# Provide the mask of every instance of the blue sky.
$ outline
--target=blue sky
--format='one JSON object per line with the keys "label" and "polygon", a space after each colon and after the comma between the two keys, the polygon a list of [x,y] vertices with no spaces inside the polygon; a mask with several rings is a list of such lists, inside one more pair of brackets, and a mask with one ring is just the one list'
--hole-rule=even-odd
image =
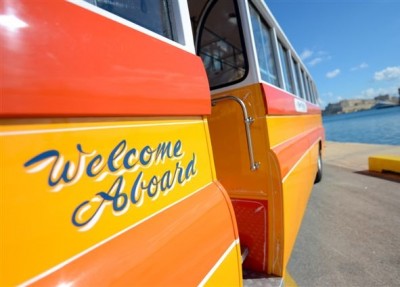
{"label": "blue sky", "polygon": [[302,58],[318,87],[322,107],[343,99],[358,98],[372,98],[381,94],[398,95],[398,88],[400,88],[400,0],[264,0],[267,4],[297,52]]}

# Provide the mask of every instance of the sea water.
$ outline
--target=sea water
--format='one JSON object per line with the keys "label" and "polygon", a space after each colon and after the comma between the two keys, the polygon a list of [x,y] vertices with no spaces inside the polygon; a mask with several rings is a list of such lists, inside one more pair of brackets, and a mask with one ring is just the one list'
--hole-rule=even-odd
{"label": "sea water", "polygon": [[388,108],[368,110],[354,113],[334,115],[324,116],[323,120],[326,138],[329,141],[366,143],[373,144],[377,144],[400,145],[400,106]]}

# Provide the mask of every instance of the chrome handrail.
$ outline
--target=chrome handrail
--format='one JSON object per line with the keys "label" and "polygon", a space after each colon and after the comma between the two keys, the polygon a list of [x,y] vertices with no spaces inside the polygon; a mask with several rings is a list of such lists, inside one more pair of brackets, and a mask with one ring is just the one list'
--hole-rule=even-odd
{"label": "chrome handrail", "polygon": [[240,105],[242,109],[244,120],[246,133],[246,137],[250,162],[250,171],[254,171],[258,169],[260,165],[260,162],[256,162],[254,158],[253,146],[251,133],[250,126],[254,121],[254,118],[250,117],[248,114],[246,106],[244,102],[239,98],[234,96],[228,95],[229,96],[225,96],[218,98],[212,100],[212,105],[214,106],[219,102],[223,101],[230,100],[234,101]]}

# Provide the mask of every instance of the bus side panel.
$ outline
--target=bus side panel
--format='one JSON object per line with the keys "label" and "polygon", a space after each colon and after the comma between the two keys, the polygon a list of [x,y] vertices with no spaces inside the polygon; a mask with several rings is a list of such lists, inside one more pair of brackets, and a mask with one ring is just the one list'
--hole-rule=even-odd
{"label": "bus side panel", "polygon": [[1,66],[0,72],[1,104],[0,117],[87,116],[172,115],[202,115],[210,113],[210,96],[207,79],[201,59],[190,53],[132,28],[64,0],[44,1],[21,0],[7,2],[0,6],[0,14],[10,17],[10,24],[19,20],[20,26],[0,25],[0,44]]}
{"label": "bus side panel", "polygon": [[[62,283],[72,283],[82,286],[186,286],[195,286],[204,280],[208,282],[206,276],[215,265],[217,270],[212,273],[213,281],[217,286],[230,282],[232,286],[238,286],[240,281],[239,273],[231,272],[238,269],[237,255],[240,254],[238,240],[233,240],[231,220],[226,211],[226,202],[215,184],[210,184],[193,195],[129,230],[85,254],[46,277],[34,283],[33,286],[56,286]],[[223,257],[224,252],[229,252],[229,256]],[[217,264],[222,256],[222,262]],[[81,270],[86,270],[83,276]],[[217,274],[225,276],[218,278]]]}
{"label": "bus side panel", "polygon": [[[314,144],[322,141],[321,127],[319,127],[321,120],[321,116],[315,115],[304,115],[302,116],[297,115],[293,116],[267,116],[267,124],[270,131],[270,136],[269,138],[272,149],[280,156],[281,161],[280,166],[282,178],[284,178],[291,170],[308,149]],[[317,157],[315,157],[315,164],[317,161]]]}
{"label": "bus side panel", "polygon": [[302,221],[314,183],[316,172],[316,159],[312,161],[313,154],[317,154],[319,146],[317,142],[306,151],[303,151],[304,153],[303,157],[296,163],[296,165],[288,176],[284,179],[282,184],[283,192],[284,224],[284,233],[285,235],[283,261],[284,259],[284,267],[288,264]]}
{"label": "bus side panel", "polygon": [[[264,93],[266,105],[271,113],[267,115],[266,120],[269,138],[269,143],[279,165],[282,184],[284,239],[283,270],[285,270],[291,254],[311,192],[317,171],[317,162],[320,145],[324,139],[321,114],[314,105],[304,102],[304,105],[296,105],[296,101],[303,101],[278,89],[270,87],[269,85],[263,84],[262,86]],[[298,112],[299,106],[306,109]],[[275,104],[279,101],[279,105]]]}
{"label": "bus side panel", "polygon": [[[239,257],[237,242],[238,238],[231,205],[226,200],[223,189],[213,183],[213,175],[210,166],[210,153],[204,120],[200,117],[160,119],[154,118],[117,120],[103,119],[2,120],[0,148],[2,152],[1,163],[1,213],[0,217],[2,250],[1,286],[34,283],[53,286],[62,283],[80,282],[83,286],[137,283],[156,285],[195,285],[225,266],[224,262],[234,256],[222,257],[228,249]],[[228,263],[231,277],[240,285],[240,261]]]}

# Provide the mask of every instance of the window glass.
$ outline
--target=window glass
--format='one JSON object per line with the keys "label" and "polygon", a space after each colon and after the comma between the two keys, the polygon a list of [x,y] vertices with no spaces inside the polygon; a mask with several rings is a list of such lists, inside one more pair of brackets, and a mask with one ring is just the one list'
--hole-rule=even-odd
{"label": "window glass", "polygon": [[315,85],[314,82],[310,81],[310,84],[313,96],[313,102],[314,104],[318,104],[318,98]]}
{"label": "window glass", "polygon": [[301,75],[304,89],[305,93],[305,99],[308,101],[310,101],[310,95],[309,88],[307,84],[307,80],[305,74],[303,70],[301,70]]}
{"label": "window glass", "polygon": [[295,91],[296,95],[297,95],[303,98],[304,97],[301,86],[300,77],[298,66],[298,63],[294,59],[292,56],[292,65],[294,78],[295,88],[296,86]]}
{"label": "window glass", "polygon": [[314,103],[315,103],[314,89],[313,88],[311,80],[308,78],[309,90],[310,90],[311,102]]}
{"label": "window glass", "polygon": [[165,37],[177,41],[175,30],[173,26],[175,22],[171,1],[172,0],[85,0],[85,1],[110,12],[127,20],[150,30]]}
{"label": "window glass", "polygon": [[294,93],[292,77],[292,74],[289,65],[288,59],[289,59],[288,55],[288,51],[283,47],[282,43],[279,42],[279,51],[281,64],[283,72],[284,80],[285,84],[285,88],[288,92],[293,93]]}
{"label": "window glass", "polygon": [[319,105],[321,104],[319,95],[318,90],[316,85],[314,84],[315,95],[316,99],[316,104]]}
{"label": "window glass", "polygon": [[308,76],[307,77],[307,84],[309,92],[309,101],[313,103],[314,103],[314,98],[313,91],[312,89],[310,80]]}
{"label": "window glass", "polygon": [[211,88],[215,88],[239,82],[247,75],[247,61],[245,57],[241,31],[239,28],[239,20],[235,5],[233,1],[215,1],[202,26],[199,38],[198,53],[203,61]]}
{"label": "window glass", "polygon": [[271,33],[270,29],[260,16],[253,6],[250,6],[251,20],[254,36],[255,43],[257,52],[258,61],[262,79],[276,86],[280,86],[279,85],[275,60],[273,52],[272,40]]}

